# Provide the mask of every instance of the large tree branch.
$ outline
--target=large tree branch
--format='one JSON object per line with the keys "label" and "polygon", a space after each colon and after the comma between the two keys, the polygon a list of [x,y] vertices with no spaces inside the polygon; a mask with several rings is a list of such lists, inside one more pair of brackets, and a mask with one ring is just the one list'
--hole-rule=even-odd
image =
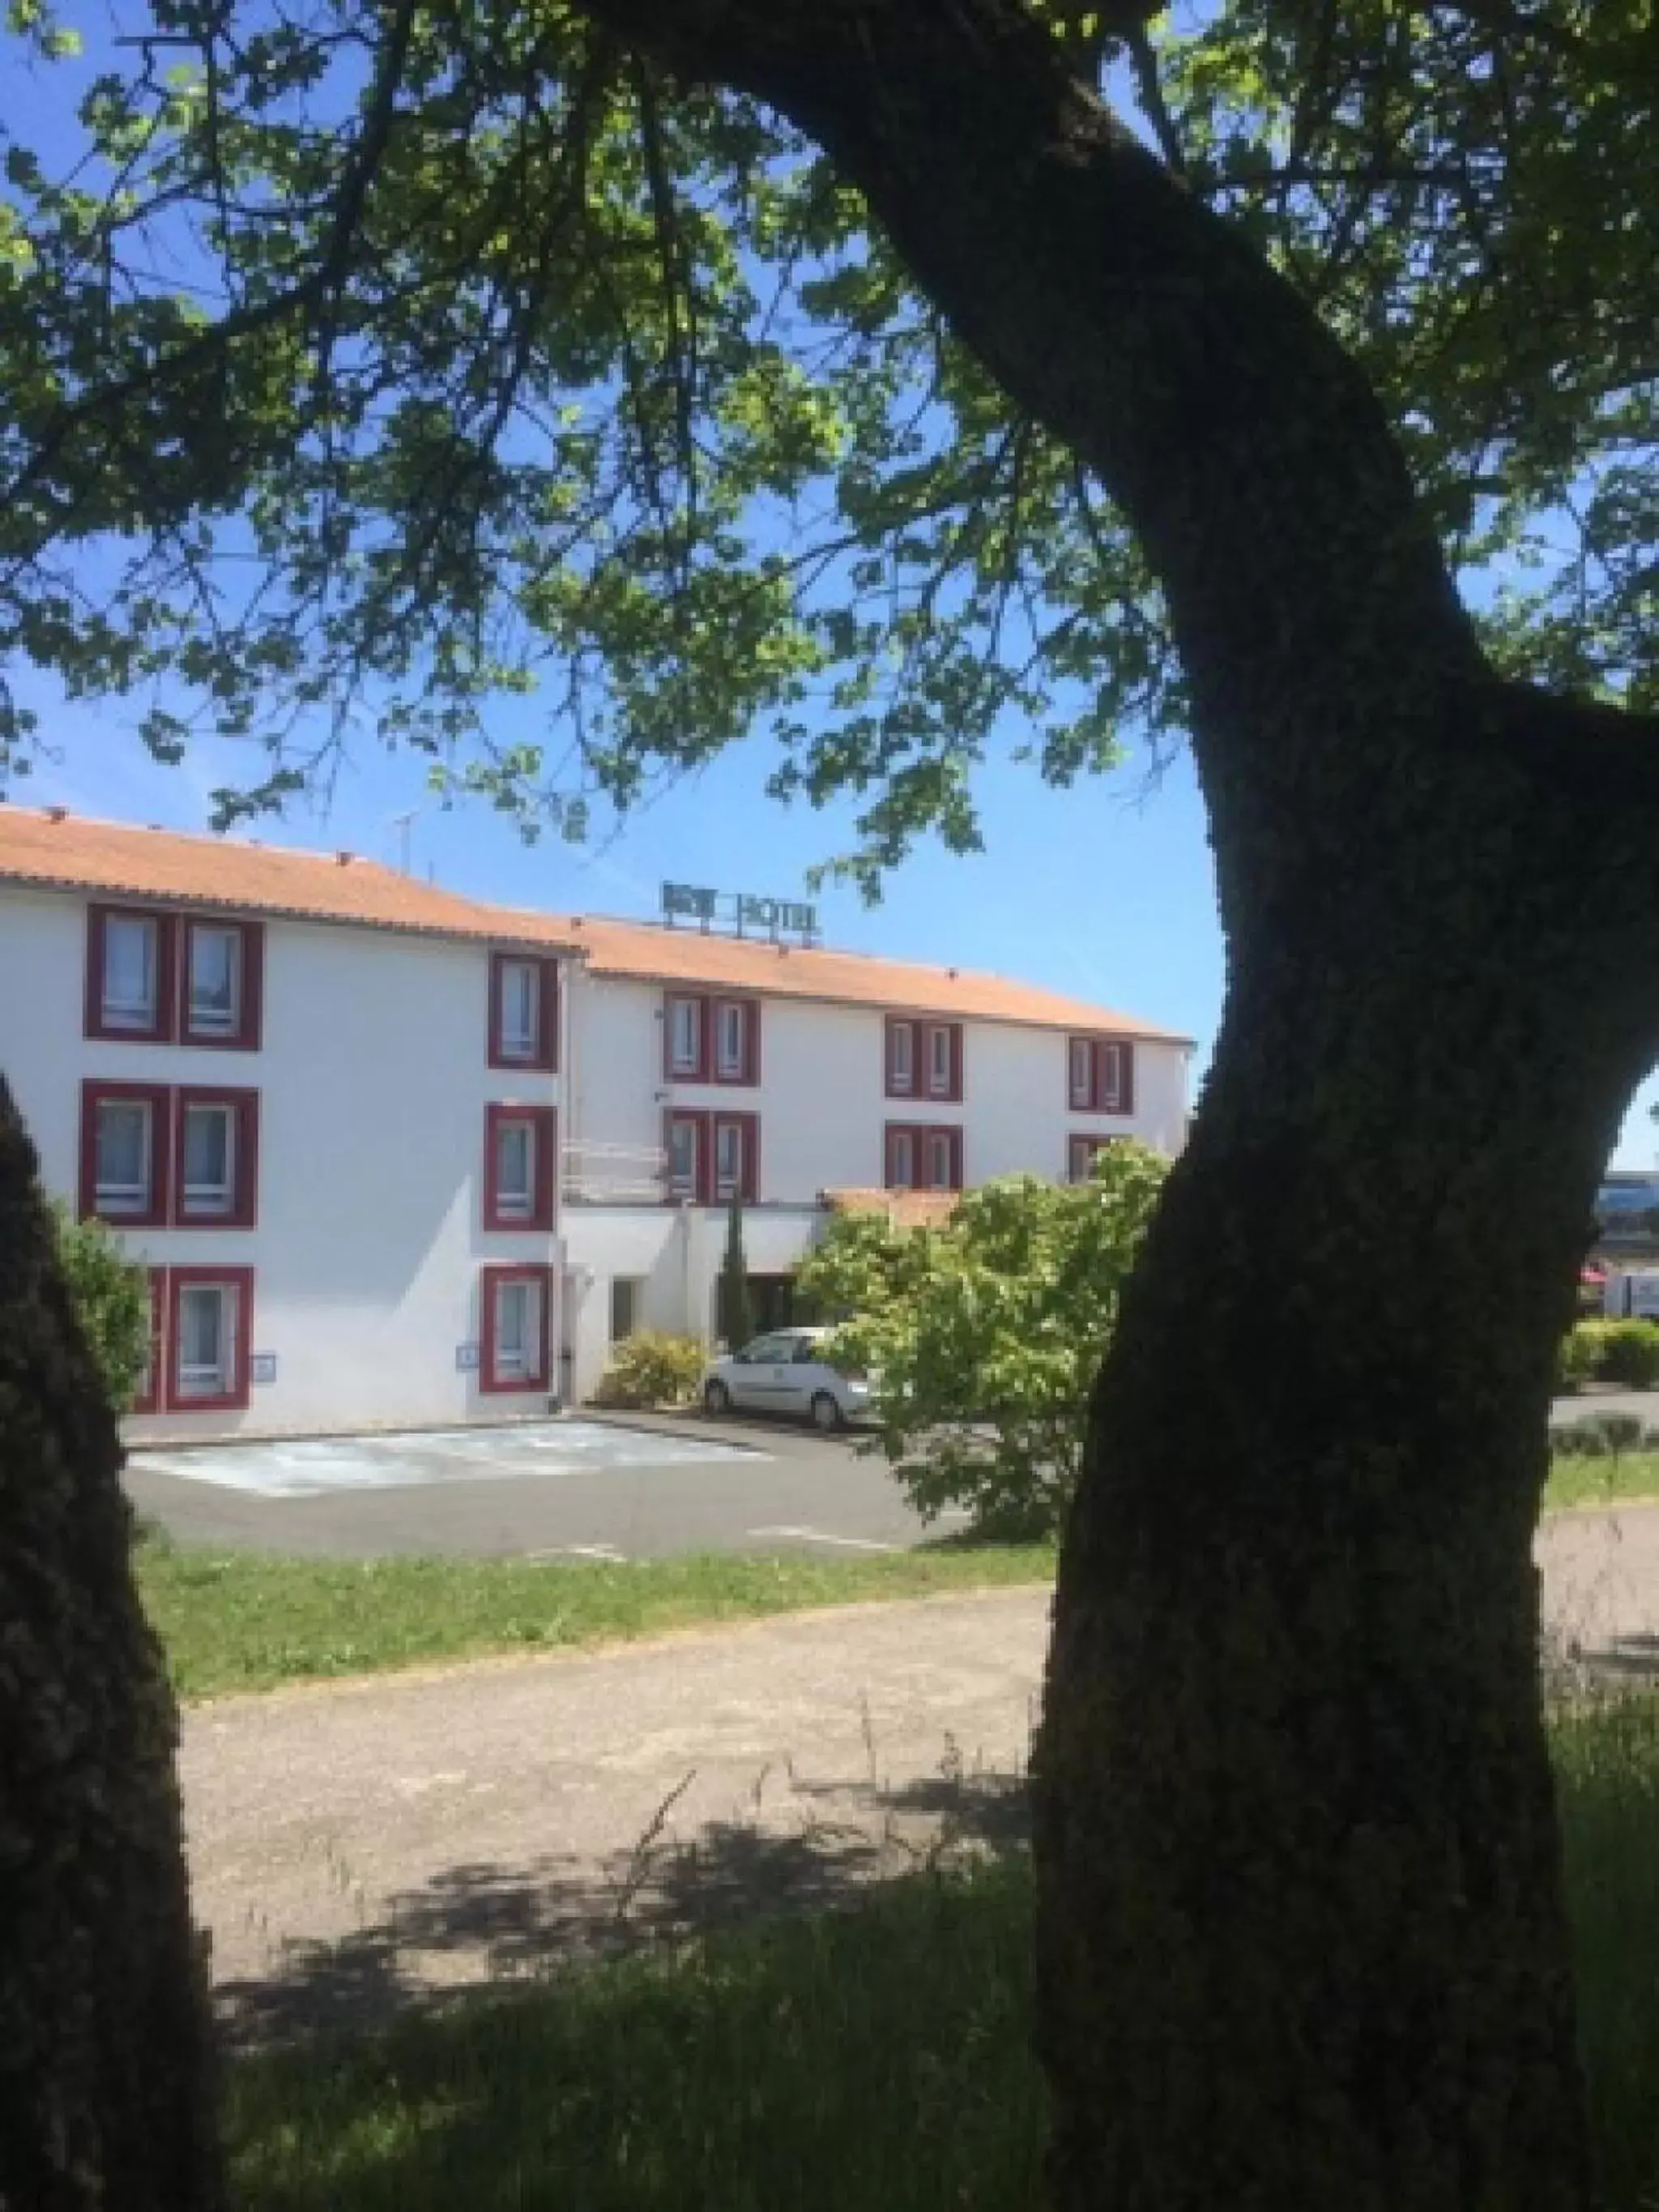
{"label": "large tree branch", "polygon": [[[767,100],[817,140],[863,191],[918,281],[1014,399],[1070,446],[1127,513],[1165,592],[1201,718],[1235,750],[1246,732],[1255,759],[1283,742],[1285,772],[1304,778],[1316,761],[1302,743],[1322,717],[1341,720],[1345,739],[1316,768],[1345,777],[1394,773],[1402,741],[1455,742],[1469,696],[1487,688],[1482,659],[1380,405],[1360,371],[1293,291],[1230,226],[1201,206],[1074,76],[1054,42],[1017,0],[584,0],[588,11],[688,77],[724,82]],[[1377,748],[1369,759],[1355,689],[1376,694]]]}

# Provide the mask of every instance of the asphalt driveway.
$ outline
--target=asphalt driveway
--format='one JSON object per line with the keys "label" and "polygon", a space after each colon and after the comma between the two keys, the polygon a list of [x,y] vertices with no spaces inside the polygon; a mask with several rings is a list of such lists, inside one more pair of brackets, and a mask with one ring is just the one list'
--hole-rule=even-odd
{"label": "asphalt driveway", "polygon": [[702,1550],[830,1553],[903,1549],[929,1533],[907,1506],[881,1460],[861,1456],[852,1437],[827,1437],[781,1421],[612,1419],[586,1413],[507,1427],[135,1450],[125,1479],[133,1503],[183,1542],[315,1555],[359,1557],[418,1553],[642,1559]]}
{"label": "asphalt driveway", "polygon": [[[125,1477],[133,1502],[183,1542],[349,1558],[413,1553],[645,1559],[703,1550],[831,1553],[903,1548],[959,1525],[965,1516],[950,1515],[929,1530],[908,1508],[880,1458],[861,1455],[854,1435],[824,1437],[801,1424],[755,1418],[581,1414],[509,1426],[135,1450]],[[1620,1393],[1559,1401],[1557,1421],[1620,1411],[1659,1426],[1659,1394]]]}

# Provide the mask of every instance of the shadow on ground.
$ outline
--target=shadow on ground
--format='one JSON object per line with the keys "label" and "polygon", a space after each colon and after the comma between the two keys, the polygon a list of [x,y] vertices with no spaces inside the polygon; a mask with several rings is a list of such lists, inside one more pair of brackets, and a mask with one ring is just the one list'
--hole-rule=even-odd
{"label": "shadow on ground", "polygon": [[647,1948],[768,1914],[823,1909],[851,1901],[874,1883],[1023,1849],[1029,1825],[1023,1776],[963,1768],[951,1752],[936,1777],[896,1787],[775,1778],[771,1807],[763,1773],[745,1814],[677,1832],[672,1796],[635,1844],[600,1863],[549,1852],[521,1864],[460,1863],[391,1900],[386,1912],[337,1943],[274,1943],[267,1972],[217,1985],[214,2000],[222,2033],[231,2048],[248,2050],[453,2006],[480,1989],[544,1978],[564,1966]]}

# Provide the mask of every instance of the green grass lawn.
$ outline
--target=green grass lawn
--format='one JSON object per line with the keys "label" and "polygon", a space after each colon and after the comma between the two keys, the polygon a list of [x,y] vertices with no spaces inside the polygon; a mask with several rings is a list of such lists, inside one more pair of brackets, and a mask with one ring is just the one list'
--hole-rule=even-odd
{"label": "green grass lawn", "polygon": [[[814,1607],[1042,1581],[1054,1573],[1052,1547],[943,1541],[912,1552],[834,1559],[714,1555],[617,1565],[415,1558],[336,1561],[176,1547],[151,1532],[137,1547],[137,1571],[144,1602],[167,1649],[177,1692],[185,1699],[496,1652],[581,1645]],[[1659,1455],[1632,1454],[1616,1459],[1558,1458],[1547,1492],[1547,1510],[1659,1496]]]}
{"label": "green grass lawn", "polygon": [[1050,1547],[941,1543],[916,1551],[828,1559],[810,1557],[700,1556],[622,1565],[416,1558],[340,1562],[174,1547],[151,1535],[137,1546],[137,1569],[143,1601],[165,1647],[177,1693],[189,1698],[507,1650],[533,1650],[632,1638],[693,1624],[729,1622],[795,1609],[1041,1581],[1054,1573]]}
{"label": "green grass lawn", "polygon": [[[1022,1862],[971,1874],[896,1884],[856,1910],[814,1919],[775,1921],[664,1955],[574,1972],[534,1993],[479,2001],[441,2018],[408,2021],[380,2037],[240,2062],[229,2069],[228,2108],[240,2212],[1028,2212],[1039,2203],[1043,2094],[1030,2052],[1030,1881]],[[1641,1701],[1559,1724],[1557,1746],[1581,1977],[1584,2045],[1608,2191],[1605,2212],[1647,2212],[1659,2202],[1659,2142],[1652,2094],[1659,2045],[1659,1705]]]}
{"label": "green grass lawn", "polygon": [[1553,1462],[1545,1498],[1546,1510],[1611,1504],[1659,1496],[1659,1454],[1638,1451],[1603,1456],[1557,1456]]}

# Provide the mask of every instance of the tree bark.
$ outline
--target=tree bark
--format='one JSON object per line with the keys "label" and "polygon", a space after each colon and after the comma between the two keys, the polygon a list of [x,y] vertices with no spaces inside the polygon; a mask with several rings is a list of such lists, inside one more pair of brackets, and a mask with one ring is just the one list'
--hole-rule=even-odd
{"label": "tree bark", "polygon": [[129,1565],[131,1516],[118,1481],[122,1456],[114,1419],[56,1268],[32,1150],[0,1080],[0,2208],[14,2212],[215,2212],[223,2203],[203,1950],[191,1924],[173,1757],[177,1719],[158,1648],[140,1609]]}
{"label": "tree bark", "polygon": [[1194,702],[1194,746],[1210,813],[1231,971],[1223,1033],[1188,1150],[1174,1170],[1098,1387],[1085,1471],[1065,1548],[1036,1777],[1040,2039],[1054,2092],[1053,2197],[1071,2212],[1583,2212],[1590,2182],[1552,1793],[1540,1714],[1533,1532],[1546,1466],[1546,1402],[1598,1176],[1631,1088],[1655,1056],[1659,732],[1502,684],[1485,665],[1377,403],[1358,369],[1279,277],[1106,113],[1017,0],[590,0],[590,13],[674,68],[766,99],[820,142],[864,192],[919,283],[1024,410],[1070,444],[1127,513],[1165,592]]}

